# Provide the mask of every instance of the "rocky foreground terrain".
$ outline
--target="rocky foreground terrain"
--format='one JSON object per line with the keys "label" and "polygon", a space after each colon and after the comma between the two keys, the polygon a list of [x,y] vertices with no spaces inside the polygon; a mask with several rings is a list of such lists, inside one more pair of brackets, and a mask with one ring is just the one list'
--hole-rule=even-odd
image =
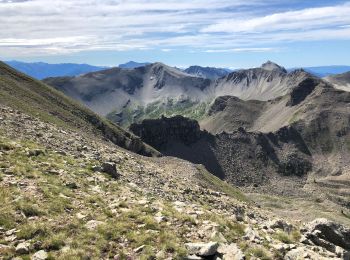
{"label": "rocky foreground terrain", "polygon": [[350,228],[325,219],[317,219],[305,224],[297,219],[281,218],[259,206],[239,191],[210,174],[201,166],[171,157],[155,158],[144,157],[119,148],[110,142],[89,134],[56,126],[11,108],[1,105],[0,110],[0,187],[0,206],[0,259],[229,259],[347,259],[350,246]]}

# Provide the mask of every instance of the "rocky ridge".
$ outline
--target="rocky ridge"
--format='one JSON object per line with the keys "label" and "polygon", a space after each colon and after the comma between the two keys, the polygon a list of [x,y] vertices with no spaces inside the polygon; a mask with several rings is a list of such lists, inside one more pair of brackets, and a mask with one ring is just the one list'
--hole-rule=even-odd
{"label": "rocky ridge", "polygon": [[324,78],[327,81],[334,85],[339,89],[345,90],[346,91],[350,91],[350,71],[341,74],[328,76]]}
{"label": "rocky ridge", "polygon": [[267,62],[260,67],[232,72],[215,79],[211,79],[189,74],[161,63],[156,63],[133,69],[125,69],[115,68],[88,74],[77,77],[49,78],[43,81],[88,106],[92,110],[124,126],[128,126],[132,123],[150,118],[155,119],[165,114],[169,116],[176,115],[182,115],[199,120],[204,118],[210,103],[218,97],[228,95],[238,97],[243,100],[250,100],[254,99],[265,101],[279,97],[287,94],[302,81],[313,76],[302,70],[298,70],[288,73],[283,67],[271,62]]}
{"label": "rocky ridge", "polygon": [[189,74],[204,78],[206,78],[214,80],[225,76],[231,72],[229,69],[219,68],[211,67],[191,66],[184,70],[184,71]]}

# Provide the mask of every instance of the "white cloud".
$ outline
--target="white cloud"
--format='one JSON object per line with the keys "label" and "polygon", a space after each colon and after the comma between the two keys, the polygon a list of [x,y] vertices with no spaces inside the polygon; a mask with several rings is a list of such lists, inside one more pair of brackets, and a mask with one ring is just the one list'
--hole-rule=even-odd
{"label": "white cloud", "polygon": [[179,48],[185,48],[189,51],[224,52],[264,52],[277,50],[270,47],[284,41],[303,41],[331,39],[349,39],[350,9],[350,4],[318,8],[311,8],[300,10],[261,15],[262,6],[273,6],[278,0],[255,0],[251,1],[241,0],[90,0],[0,0],[0,55],[12,55],[16,56],[67,53],[94,50],[114,50],[123,51],[127,50],[156,48],[165,52]]}
{"label": "white cloud", "polygon": [[350,21],[350,4],[346,4],[337,6],[316,8],[312,8],[296,11],[292,11],[272,14],[261,17],[256,17],[248,19],[236,19],[222,20],[201,30],[206,33],[219,32],[225,32],[223,33],[235,32],[254,33],[285,30],[305,30],[315,28],[329,27],[336,25],[348,24]]}
{"label": "white cloud", "polygon": [[251,47],[253,48],[242,48],[224,49],[215,49],[205,50],[205,52],[210,53],[217,53],[234,52],[267,52],[276,51],[276,49],[272,48],[260,47],[262,48],[256,47],[257,48]]}

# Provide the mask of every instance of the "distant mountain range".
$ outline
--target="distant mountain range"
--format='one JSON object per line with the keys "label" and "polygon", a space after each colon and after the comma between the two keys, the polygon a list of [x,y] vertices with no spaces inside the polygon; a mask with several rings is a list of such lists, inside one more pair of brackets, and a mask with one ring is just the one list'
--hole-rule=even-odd
{"label": "distant mountain range", "polygon": [[[308,67],[303,67],[304,70],[315,75],[319,77],[324,77],[332,75],[344,73],[350,71],[350,66],[347,66],[335,65],[333,66],[326,66]],[[291,68],[293,69],[288,69],[289,71],[297,69],[298,68]]]}
{"label": "distant mountain range", "polygon": [[[32,63],[16,61],[6,61],[7,64],[19,71],[37,79],[42,79],[50,77],[72,76],[76,76],[109,68],[106,66],[95,66],[87,64],[61,63],[63,64],[50,64],[42,62],[36,62]],[[218,79],[227,75],[234,70],[226,68],[204,67],[195,65],[184,69],[177,69],[183,71],[188,74],[195,76],[213,80]],[[344,73],[350,71],[350,66],[338,66],[303,67],[304,70],[319,77],[324,77],[332,75]],[[119,68],[128,69],[132,69],[150,65],[150,62],[140,62],[131,61],[118,65]],[[286,69],[290,72],[299,68]]]}
{"label": "distant mountain range", "polygon": [[108,68],[106,67],[98,66],[94,66],[86,64],[77,64],[69,63],[55,64],[51,64],[40,62],[30,63],[15,61],[6,61],[5,63],[9,65],[17,70],[30,76],[37,79],[43,79],[49,77],[70,76],[74,76],[96,71]]}
{"label": "distant mountain range", "polygon": [[350,91],[350,71],[348,72],[336,75],[332,75],[324,78],[325,80],[329,82],[335,86],[339,89],[346,90],[346,91]]}
{"label": "distant mountain range", "polygon": [[[17,70],[39,80],[50,77],[73,76],[77,76],[91,72],[103,70],[109,68],[106,66],[95,66],[87,64],[64,63],[60,64],[52,64],[41,62],[32,62],[34,63],[15,61],[6,61],[4,62]],[[150,63],[140,63],[131,61],[126,63],[118,65],[120,68],[131,69],[144,66]]]}

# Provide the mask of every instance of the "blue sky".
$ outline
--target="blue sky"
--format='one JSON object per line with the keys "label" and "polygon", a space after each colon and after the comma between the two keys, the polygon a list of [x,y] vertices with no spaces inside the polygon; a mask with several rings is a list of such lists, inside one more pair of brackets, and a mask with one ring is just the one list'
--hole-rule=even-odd
{"label": "blue sky", "polygon": [[209,66],[240,68],[257,66],[267,60],[272,60],[287,67],[326,65],[350,65],[350,1],[300,0],[279,1],[275,0],[195,0],[191,1],[173,0],[0,0],[0,59],[4,60],[43,61],[51,63],[69,62],[113,66],[130,60],[155,62],[160,61],[170,65],[184,67],[194,64]]}

